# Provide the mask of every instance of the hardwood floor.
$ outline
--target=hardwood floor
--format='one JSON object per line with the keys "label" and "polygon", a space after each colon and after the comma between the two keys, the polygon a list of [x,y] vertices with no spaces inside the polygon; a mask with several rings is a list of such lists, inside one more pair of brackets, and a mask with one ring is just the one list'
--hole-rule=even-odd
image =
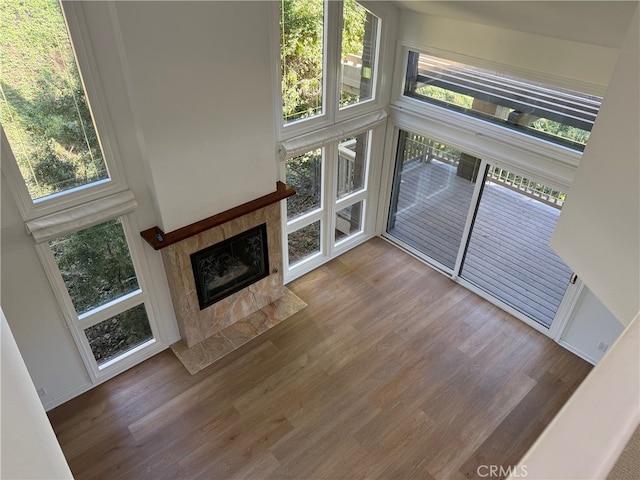
{"label": "hardwood floor", "polygon": [[591,366],[542,335],[377,237],[287,286],[309,306],[215,364],[191,376],[168,350],[48,413],[75,478],[136,479],[280,479],[327,478],[442,479],[477,478],[479,465],[514,465],[589,372]]}

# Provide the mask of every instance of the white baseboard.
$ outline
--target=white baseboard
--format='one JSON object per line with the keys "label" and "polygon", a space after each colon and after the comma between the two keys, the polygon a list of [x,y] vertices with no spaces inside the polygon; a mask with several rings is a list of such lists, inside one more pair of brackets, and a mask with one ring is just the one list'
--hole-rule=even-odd
{"label": "white baseboard", "polygon": [[577,349],[560,338],[557,342],[560,345],[564,348],[578,356],[584,360],[592,364],[595,365],[599,362],[590,356]]}

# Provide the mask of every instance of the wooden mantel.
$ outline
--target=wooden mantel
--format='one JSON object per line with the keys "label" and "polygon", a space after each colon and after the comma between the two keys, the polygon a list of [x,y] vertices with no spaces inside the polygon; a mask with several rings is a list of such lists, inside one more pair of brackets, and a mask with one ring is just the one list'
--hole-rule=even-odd
{"label": "wooden mantel", "polygon": [[156,250],[159,250],[207,230],[255,211],[289,197],[296,193],[295,189],[279,181],[276,183],[276,191],[241,205],[212,216],[192,224],[171,232],[165,233],[157,226],[148,229],[141,232],[141,237]]}

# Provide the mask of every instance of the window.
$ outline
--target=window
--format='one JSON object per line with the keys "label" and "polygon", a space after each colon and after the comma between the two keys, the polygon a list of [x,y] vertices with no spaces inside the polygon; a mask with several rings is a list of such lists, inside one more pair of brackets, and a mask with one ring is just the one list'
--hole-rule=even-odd
{"label": "window", "polygon": [[283,250],[285,254],[285,281],[291,280],[373,235],[377,194],[369,191],[373,141],[378,142],[377,158],[381,159],[386,114],[376,102],[377,74],[382,20],[355,0],[332,1],[312,0],[279,0],[280,64],[282,96],[283,128],[280,132],[281,179],[296,190],[297,194],[287,199],[283,212]]}
{"label": "window", "polygon": [[[380,19],[354,0],[346,0],[342,2],[326,2],[322,0],[281,0],[279,14],[280,38],[280,67],[282,94],[283,125],[290,125],[302,120],[320,117],[333,118],[337,109],[345,109],[374,99],[376,86],[376,67],[378,54]],[[330,58],[326,52],[336,52]]]}
{"label": "window", "polygon": [[1,5],[3,37],[2,49],[3,67],[1,73],[2,102],[0,117],[31,198],[35,200],[109,178],[102,153],[59,4],[52,2],[21,2],[8,0]]}
{"label": "window", "polygon": [[118,218],[53,239],[40,245],[40,251],[57,288],[58,297],[65,300],[60,303],[67,312],[67,318],[71,318],[70,326],[87,358],[91,357],[94,362],[89,362],[96,375],[116,360],[144,345],[149,345],[155,341],[146,305],[147,298],[133,262],[123,219]]}
{"label": "window", "polygon": [[322,173],[323,155],[322,149],[316,149],[290,159],[286,160],[286,183],[296,189],[296,195],[287,200],[287,219],[291,221],[301,216],[321,209],[322,205],[323,177]]}
{"label": "window", "polygon": [[296,189],[296,195],[286,199],[288,237],[287,241],[289,254],[288,261],[289,266],[293,266],[322,254],[321,233],[325,221],[323,209],[323,202],[325,183],[325,176],[323,172],[324,160],[324,149],[318,148],[289,159],[285,161],[286,183]]}
{"label": "window", "polygon": [[477,117],[562,145],[582,151],[587,141],[601,103],[600,97],[542,84],[524,79],[427,55],[409,50],[408,55],[404,95],[422,101],[432,103]]}
{"label": "window", "polygon": [[325,5],[323,0],[282,0],[280,4],[281,64],[282,91],[283,101],[283,118],[285,124],[296,120],[323,114],[324,66],[324,29]]}
{"label": "window", "polygon": [[[26,1],[8,0],[0,3],[0,16],[2,68],[0,72],[0,120],[3,126],[2,149],[6,157],[2,168],[27,228],[36,242],[36,248],[78,348],[92,380],[104,379],[162,349],[157,339],[152,307],[145,286],[145,266],[132,233],[128,216],[137,206],[132,194],[120,180],[117,152],[110,147],[107,138],[111,130],[100,101],[90,105],[88,91],[100,98],[95,67],[80,40],[72,45],[68,25],[82,40],[81,11],[68,3],[65,13],[56,0]],[[86,68],[87,77],[82,79],[79,64]],[[99,136],[98,125],[107,132],[104,139]]]}
{"label": "window", "polygon": [[119,188],[116,169],[112,160],[115,154],[100,137],[94,119],[101,109],[90,104],[75,56],[75,52],[84,52],[80,45],[73,48],[60,4],[53,0],[34,2],[7,0],[0,3],[0,28],[4,37],[0,47],[2,66],[0,70],[0,119],[15,162],[11,160],[2,169],[16,179],[15,193],[23,216],[32,218],[42,213],[47,213],[58,206],[102,192],[112,192]]}
{"label": "window", "polygon": [[369,181],[371,157],[371,146],[374,130],[370,129],[326,142],[324,147],[309,150],[287,159],[283,162],[286,183],[296,189],[296,194],[286,200],[286,223],[284,227],[286,233],[287,271],[288,280],[305,273],[358,242],[363,241],[372,233],[374,216],[368,213],[368,205],[375,200],[369,190]]}
{"label": "window", "polygon": [[376,61],[379,19],[369,11],[353,0],[345,0],[343,4],[343,20],[341,62],[340,104],[341,108],[374,98],[374,76]]}

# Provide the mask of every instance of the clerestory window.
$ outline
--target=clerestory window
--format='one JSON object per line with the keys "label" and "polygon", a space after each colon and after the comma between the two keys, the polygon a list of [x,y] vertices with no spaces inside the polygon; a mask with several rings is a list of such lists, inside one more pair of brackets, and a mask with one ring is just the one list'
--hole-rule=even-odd
{"label": "clerestory window", "polygon": [[421,101],[435,104],[517,130],[565,146],[582,151],[586,144],[601,104],[601,97],[544,84],[412,51],[408,51],[404,95]]}

